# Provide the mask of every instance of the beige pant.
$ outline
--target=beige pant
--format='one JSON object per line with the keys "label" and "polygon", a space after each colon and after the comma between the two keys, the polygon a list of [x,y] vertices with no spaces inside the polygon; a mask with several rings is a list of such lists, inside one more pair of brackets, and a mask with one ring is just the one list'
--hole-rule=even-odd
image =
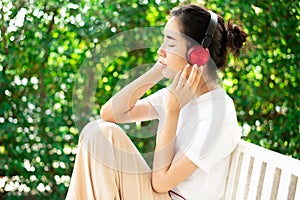
{"label": "beige pant", "polygon": [[78,147],[78,151],[72,176],[70,185],[66,199],[69,200],[121,200],[170,200],[169,194],[159,194],[153,191],[151,184],[151,170],[132,142],[121,128],[115,124],[100,120],[96,120],[87,124],[82,131],[80,137]]}

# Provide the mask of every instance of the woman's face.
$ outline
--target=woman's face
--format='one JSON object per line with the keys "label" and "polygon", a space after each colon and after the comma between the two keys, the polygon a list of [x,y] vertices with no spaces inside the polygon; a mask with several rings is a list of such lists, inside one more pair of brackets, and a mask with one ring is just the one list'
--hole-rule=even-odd
{"label": "woman's face", "polygon": [[187,63],[186,56],[187,46],[185,38],[184,40],[184,36],[181,32],[180,34],[179,22],[177,18],[175,17],[171,17],[168,21],[165,27],[164,34],[164,41],[158,51],[159,58],[158,60],[161,65],[163,75],[167,78],[172,79],[174,78],[176,73],[180,70],[184,68]]}

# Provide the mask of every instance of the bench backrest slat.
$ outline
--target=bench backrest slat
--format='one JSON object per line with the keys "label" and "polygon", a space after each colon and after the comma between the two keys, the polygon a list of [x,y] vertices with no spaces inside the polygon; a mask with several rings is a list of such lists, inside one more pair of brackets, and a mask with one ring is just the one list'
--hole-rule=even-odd
{"label": "bench backrest slat", "polygon": [[300,199],[300,178],[298,177],[299,178],[295,181],[296,183],[295,182],[296,186],[295,193],[294,195],[295,195],[294,199],[296,200]]}
{"label": "bench backrest slat", "polygon": [[[237,189],[236,197],[237,199],[241,199],[245,196],[247,196],[248,195],[244,193],[246,192],[247,194],[247,187],[248,189],[247,183],[248,177],[249,179],[248,173],[240,173],[238,183],[239,183]],[[243,157],[242,162],[240,168],[242,169],[239,171],[244,172],[249,172],[250,166],[250,156],[243,154]]]}
{"label": "bench backrest slat", "polygon": [[[273,180],[274,180],[275,168],[276,170],[275,166],[266,164],[266,168],[265,175],[263,181],[261,197],[260,199],[264,200],[271,199],[272,184],[274,183]],[[274,198],[274,195],[273,196]]]}
{"label": "bench backrest slat", "polygon": [[280,179],[277,190],[277,199],[288,199],[289,189],[290,188],[292,175],[284,170],[277,170],[279,171],[279,175],[278,180],[280,177]]}
{"label": "bench backrest slat", "polygon": [[300,161],[292,158],[241,140],[232,155],[226,187],[225,200],[235,200],[243,199],[248,200],[271,199],[286,200],[284,199],[293,200],[300,200]]}
{"label": "bench backrest slat", "polygon": [[253,161],[254,159],[253,165],[250,184],[248,195],[248,198],[251,199],[255,199],[258,191],[258,187],[259,183],[260,175],[262,164],[263,163],[257,160],[256,160],[252,157]]}

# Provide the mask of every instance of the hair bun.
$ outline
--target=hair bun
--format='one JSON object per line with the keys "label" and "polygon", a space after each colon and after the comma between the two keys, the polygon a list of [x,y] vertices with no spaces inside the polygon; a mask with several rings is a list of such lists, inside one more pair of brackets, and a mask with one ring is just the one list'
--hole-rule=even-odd
{"label": "hair bun", "polygon": [[246,42],[247,38],[248,35],[239,27],[237,25],[233,24],[233,22],[231,19],[228,23],[227,32],[227,42],[226,46],[230,48],[234,55],[237,56],[240,54],[240,50],[245,42]]}

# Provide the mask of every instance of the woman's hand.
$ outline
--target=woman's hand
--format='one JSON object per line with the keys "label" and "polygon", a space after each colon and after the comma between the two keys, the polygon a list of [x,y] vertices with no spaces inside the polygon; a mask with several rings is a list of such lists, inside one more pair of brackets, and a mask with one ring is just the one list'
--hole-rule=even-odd
{"label": "woman's hand", "polygon": [[[196,96],[196,91],[200,81],[202,75],[203,69],[203,67],[197,67],[197,65],[190,66],[192,65],[187,64],[183,70],[178,71],[171,85],[168,87],[169,91],[167,99],[166,106],[167,110],[172,112],[174,111],[178,111],[187,103]],[[192,68],[188,77],[187,76],[187,75],[189,68]]]}

